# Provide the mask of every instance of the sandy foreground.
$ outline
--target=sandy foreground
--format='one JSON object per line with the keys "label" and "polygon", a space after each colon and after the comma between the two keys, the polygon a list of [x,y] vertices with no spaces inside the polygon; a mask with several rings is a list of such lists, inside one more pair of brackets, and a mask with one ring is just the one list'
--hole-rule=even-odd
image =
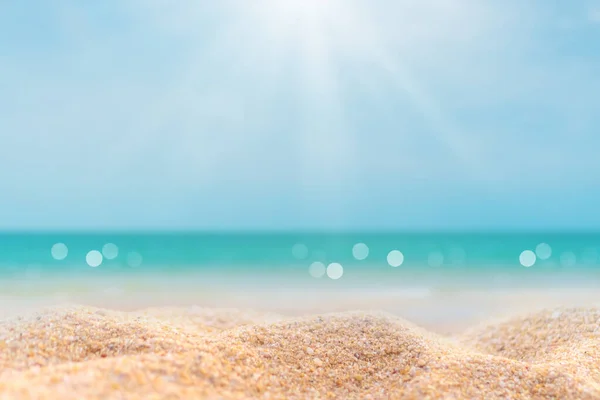
{"label": "sandy foreground", "polygon": [[[563,308],[556,305],[561,299],[556,293],[515,294],[471,293],[446,299],[442,304],[440,299],[362,302],[385,311],[348,311],[330,299],[320,301],[328,306],[316,313],[309,301],[300,301],[306,308],[279,310],[246,302],[247,307],[227,308],[187,305],[144,307],[137,310],[133,301],[126,307],[59,305],[21,309],[17,315],[5,313],[0,322],[0,399],[321,399],[600,399],[600,308],[591,303],[578,308],[563,301]],[[459,314],[469,305],[478,304],[479,314]],[[457,308],[450,318],[442,319],[449,311],[442,306]],[[417,311],[429,317],[405,319]],[[572,292],[568,297],[577,303],[578,297]]]}

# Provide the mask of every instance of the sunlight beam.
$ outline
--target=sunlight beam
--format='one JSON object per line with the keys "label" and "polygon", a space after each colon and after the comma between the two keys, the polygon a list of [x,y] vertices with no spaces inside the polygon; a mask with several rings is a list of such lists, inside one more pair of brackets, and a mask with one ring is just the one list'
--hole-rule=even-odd
{"label": "sunlight beam", "polygon": [[[451,0],[424,5],[416,0],[406,0],[389,8],[385,21],[394,21],[395,25],[386,27],[375,17],[373,3],[361,0],[257,0],[250,3],[232,1],[223,6],[226,29],[212,37],[216,44],[212,50],[223,67],[210,77],[212,90],[222,87],[241,98],[254,91],[268,104],[272,100],[266,87],[276,88],[278,84],[272,71],[285,71],[283,80],[292,83],[293,95],[299,103],[304,133],[297,141],[299,152],[304,152],[300,164],[309,178],[341,183],[352,168],[354,133],[349,129],[343,103],[344,92],[352,88],[344,86],[338,71],[361,71],[360,79],[352,84],[360,86],[380,74],[396,87],[399,96],[405,96],[421,114],[435,134],[434,140],[441,142],[456,159],[472,173],[482,170],[483,161],[478,156],[479,152],[474,143],[463,131],[453,124],[443,108],[410,71],[411,53],[420,46],[433,46],[441,33],[426,27],[428,21],[432,20],[446,24],[442,29],[452,28],[448,22],[438,16],[439,11],[452,12],[447,7],[464,3]],[[181,104],[203,98],[192,94],[206,67],[207,57],[205,48],[198,50],[183,74],[178,77],[179,85],[157,104],[158,112],[149,115],[156,120],[146,122],[150,130],[166,118],[185,109],[193,108],[195,104]],[[221,144],[229,144],[231,140],[221,140]],[[247,142],[241,136],[237,142]],[[424,43],[412,43],[416,40]]]}

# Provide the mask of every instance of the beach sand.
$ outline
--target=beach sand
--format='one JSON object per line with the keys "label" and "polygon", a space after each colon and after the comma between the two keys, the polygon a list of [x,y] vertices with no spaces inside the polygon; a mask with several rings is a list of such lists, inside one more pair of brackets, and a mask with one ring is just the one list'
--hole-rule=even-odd
{"label": "beach sand", "polygon": [[[395,307],[376,307],[387,311],[349,311],[340,305],[316,314],[312,307],[292,312],[276,312],[275,307],[235,308],[204,307],[185,305],[135,308],[131,302],[127,307],[100,308],[88,305],[54,305],[41,309],[32,306],[18,315],[6,315],[0,323],[0,399],[305,399],[600,399],[600,307],[548,307],[537,312],[516,304],[540,305],[545,297],[538,293],[537,302],[518,303],[525,298],[523,294],[497,294],[497,300],[506,307],[500,312],[461,318],[454,314],[455,325],[439,317],[413,298],[403,310],[428,310],[430,316],[419,321],[418,325],[406,319],[407,312],[389,312]],[[472,303],[477,294],[464,294],[465,304]],[[373,300],[369,305],[383,305]],[[501,319],[493,317],[508,314]]]}

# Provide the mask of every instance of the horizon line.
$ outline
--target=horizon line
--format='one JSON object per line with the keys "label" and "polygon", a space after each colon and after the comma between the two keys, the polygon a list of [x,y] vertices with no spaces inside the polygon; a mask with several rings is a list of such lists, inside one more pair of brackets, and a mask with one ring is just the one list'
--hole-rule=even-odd
{"label": "horizon line", "polygon": [[184,234],[189,235],[309,235],[376,235],[380,234],[399,235],[461,235],[482,234],[505,235],[513,234],[526,235],[545,235],[584,234],[589,235],[600,234],[600,229],[560,229],[556,228],[552,229],[505,228],[473,229],[376,229],[369,228],[361,229],[230,229],[175,229],[171,228],[167,229],[154,228],[142,229],[122,229],[117,228],[113,229],[0,229],[0,235],[53,235],[57,234],[70,235],[170,235]]}

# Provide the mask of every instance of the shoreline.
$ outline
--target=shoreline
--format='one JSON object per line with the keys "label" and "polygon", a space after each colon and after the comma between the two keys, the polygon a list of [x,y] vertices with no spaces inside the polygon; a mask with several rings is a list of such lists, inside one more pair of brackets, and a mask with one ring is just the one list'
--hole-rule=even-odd
{"label": "shoreline", "polygon": [[269,312],[294,317],[335,312],[349,312],[357,310],[372,310],[388,312],[406,319],[437,332],[455,332],[467,326],[514,313],[531,312],[546,308],[565,307],[600,307],[600,293],[595,289],[584,290],[575,288],[549,289],[493,289],[432,291],[426,288],[417,288],[378,290],[343,288],[332,290],[314,288],[310,289],[268,288],[256,286],[241,290],[236,287],[199,287],[194,290],[171,289],[129,292],[114,290],[28,295],[8,295],[4,293],[0,298],[0,319],[18,315],[28,311],[33,312],[42,308],[67,304],[76,304],[129,312],[156,307],[193,307],[217,309],[246,309],[262,312]]}

